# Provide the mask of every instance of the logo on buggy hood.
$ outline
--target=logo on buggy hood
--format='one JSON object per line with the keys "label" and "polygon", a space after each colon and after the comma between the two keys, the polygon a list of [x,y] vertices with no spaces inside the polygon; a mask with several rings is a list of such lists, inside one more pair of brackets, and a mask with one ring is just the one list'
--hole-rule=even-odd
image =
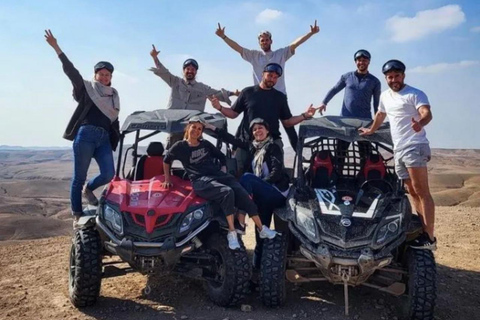
{"label": "logo on buggy hood", "polygon": [[[339,207],[335,203],[336,198],[333,192],[329,190],[325,189],[314,189],[319,203],[322,214],[333,215],[341,215],[341,211]],[[379,199],[381,195],[378,195],[374,200],[366,212],[362,212],[354,211],[351,216],[361,218],[366,218],[370,219],[374,216],[376,207],[377,207]]]}

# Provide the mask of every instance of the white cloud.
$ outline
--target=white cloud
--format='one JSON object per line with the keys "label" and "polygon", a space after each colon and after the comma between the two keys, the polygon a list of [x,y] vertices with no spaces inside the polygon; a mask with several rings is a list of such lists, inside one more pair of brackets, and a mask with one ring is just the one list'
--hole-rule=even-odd
{"label": "white cloud", "polygon": [[255,20],[257,24],[267,24],[272,21],[279,19],[283,14],[281,11],[276,10],[267,8],[261,12],[257,15]]}
{"label": "white cloud", "polygon": [[397,15],[390,18],[386,21],[386,27],[392,34],[391,40],[395,42],[406,42],[421,39],[431,34],[440,33],[448,29],[454,28],[466,21],[465,15],[460,6],[458,5],[448,5],[437,9],[436,9],[417,12],[414,17],[404,17]]}
{"label": "white cloud", "polygon": [[480,33],[480,26],[478,26],[471,28],[470,31],[476,33]]}
{"label": "white cloud", "polygon": [[429,74],[439,73],[452,70],[456,70],[469,67],[476,66],[480,65],[480,61],[476,60],[472,61],[473,60],[466,60],[462,61],[453,63],[441,63],[425,66],[419,66],[409,70],[410,71],[406,70],[410,73],[431,73]]}

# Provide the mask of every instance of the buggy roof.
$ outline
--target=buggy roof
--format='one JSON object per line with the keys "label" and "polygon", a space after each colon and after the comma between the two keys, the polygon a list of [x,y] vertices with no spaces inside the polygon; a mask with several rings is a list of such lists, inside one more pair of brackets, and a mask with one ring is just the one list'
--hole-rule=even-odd
{"label": "buggy roof", "polygon": [[196,110],[161,109],[150,111],[138,111],[133,113],[126,118],[120,131],[126,133],[138,130],[146,130],[159,131],[169,133],[183,132],[184,128],[188,122],[189,119],[194,116],[198,116],[205,122],[207,122],[219,128],[226,128],[226,118],[220,114],[211,114]]}
{"label": "buggy roof", "polygon": [[338,116],[323,116],[325,117],[315,118],[302,122],[299,129],[299,138],[303,139],[317,137],[336,138],[350,142],[357,141],[366,141],[382,143],[392,146],[393,144],[391,136],[389,123],[384,122],[374,134],[367,136],[360,136],[358,130],[359,128],[363,127],[367,128],[371,126],[373,120],[369,119],[355,118],[350,118]]}

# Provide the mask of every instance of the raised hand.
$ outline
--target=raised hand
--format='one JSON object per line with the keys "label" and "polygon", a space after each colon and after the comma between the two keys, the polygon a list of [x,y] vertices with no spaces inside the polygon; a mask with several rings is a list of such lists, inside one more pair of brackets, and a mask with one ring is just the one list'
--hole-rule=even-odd
{"label": "raised hand", "polygon": [[324,114],[322,113],[326,111],[326,104],[324,104],[322,103],[317,109],[322,116]]}
{"label": "raised hand", "polygon": [[313,26],[311,24],[310,26],[311,30],[310,32],[311,34],[315,34],[319,32],[320,30],[319,26],[317,26],[317,20],[315,20],[315,22]]}
{"label": "raised hand", "polygon": [[152,51],[151,49],[150,54],[154,59],[158,57],[158,55],[160,52],[161,51],[157,51],[154,45],[152,43]]}
{"label": "raised hand", "polygon": [[47,43],[54,48],[58,48],[58,45],[57,40],[53,35],[53,34],[50,29],[46,30],[45,31],[45,38]]}
{"label": "raised hand", "polygon": [[218,27],[215,33],[216,33],[216,35],[223,39],[225,36],[225,27],[222,28],[220,24],[221,23],[218,23]]}
{"label": "raised hand", "polygon": [[312,103],[307,109],[307,110],[304,114],[305,118],[307,118],[308,119],[313,117],[314,116],[317,109],[317,108],[314,107]]}
{"label": "raised hand", "polygon": [[212,95],[213,96],[207,96],[208,99],[211,103],[213,107],[214,108],[219,111],[220,111],[222,107],[219,100],[216,96]]}
{"label": "raised hand", "polygon": [[420,132],[422,130],[423,126],[417,121],[412,117],[412,121],[411,125],[412,129],[416,132]]}

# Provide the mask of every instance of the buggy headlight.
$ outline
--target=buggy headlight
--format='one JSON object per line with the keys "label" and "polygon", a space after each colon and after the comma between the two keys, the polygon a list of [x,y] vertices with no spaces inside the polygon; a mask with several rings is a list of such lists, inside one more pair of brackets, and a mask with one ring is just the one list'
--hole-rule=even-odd
{"label": "buggy headlight", "polygon": [[297,205],[296,208],[296,223],[299,228],[310,240],[316,243],[319,242],[317,230],[315,220],[313,214],[311,210]]}
{"label": "buggy headlight", "polygon": [[386,223],[378,230],[376,238],[376,245],[380,245],[384,243],[389,239],[397,235],[400,228],[400,218],[397,218],[387,223]]}
{"label": "buggy headlight", "polygon": [[191,225],[196,225],[196,221],[197,222],[201,221],[204,216],[204,208],[200,208],[193,211],[187,214],[183,219],[180,225],[179,229],[179,233],[182,233],[188,230],[193,226]]}
{"label": "buggy headlight", "polygon": [[123,235],[123,220],[121,215],[122,214],[118,212],[113,208],[108,205],[105,205],[104,214],[104,218],[107,225],[113,230],[120,235]]}

